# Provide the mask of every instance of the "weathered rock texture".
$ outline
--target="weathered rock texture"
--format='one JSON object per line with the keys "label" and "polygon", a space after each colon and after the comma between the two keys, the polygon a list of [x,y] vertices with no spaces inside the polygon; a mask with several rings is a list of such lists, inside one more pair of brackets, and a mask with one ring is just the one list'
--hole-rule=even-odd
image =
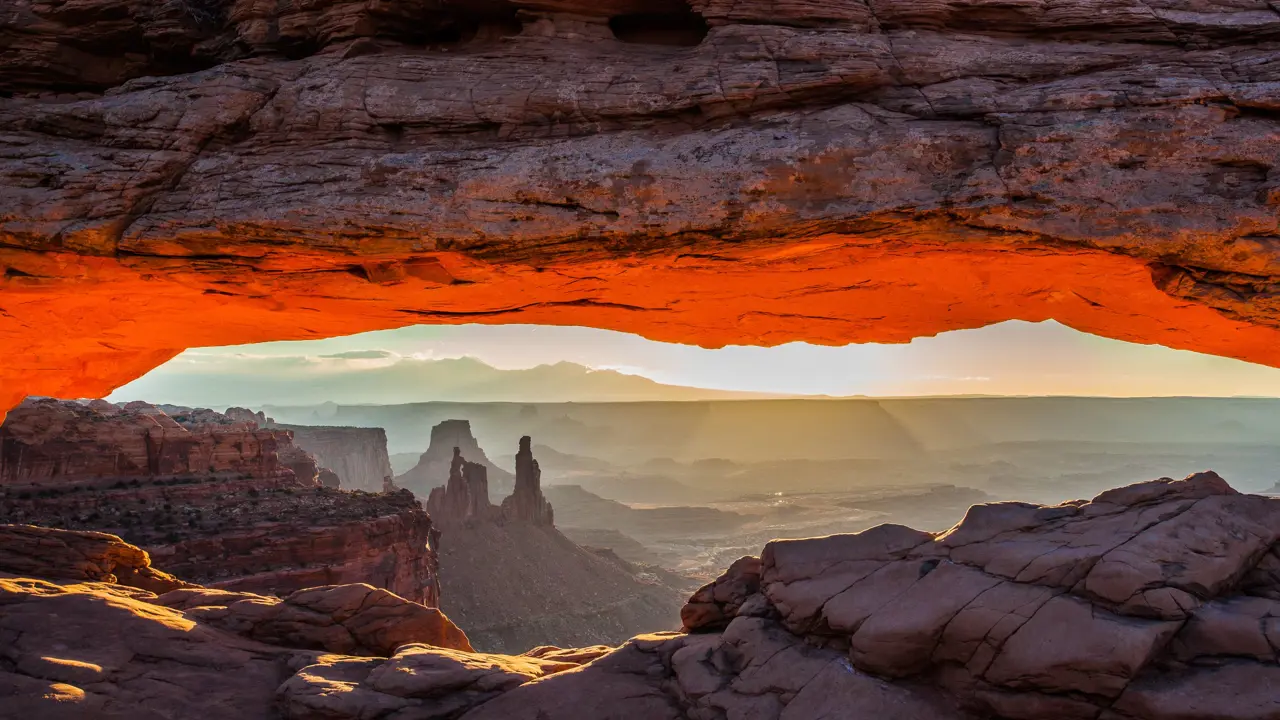
{"label": "weathered rock texture", "polygon": [[429,446],[414,467],[394,479],[398,486],[411,490],[420,497],[427,498],[434,488],[440,487],[453,475],[459,452],[468,461],[467,466],[478,465],[485,471],[482,476],[472,469],[472,483],[478,483],[482,479],[488,489],[486,500],[499,500],[514,487],[514,476],[508,471],[495,465],[487,456],[472,433],[469,420],[448,420],[438,424],[432,428]]}
{"label": "weathered rock texture", "polygon": [[1280,233],[1279,14],[1268,0],[1063,0],[1056,2],[840,0],[829,2],[511,2],[269,4],[235,0],[105,0],[92,10],[33,0],[18,3],[0,19],[0,267],[1,407],[28,395],[97,396],[191,346],[324,336],[425,322],[552,323],[615,328],[665,340],[707,344],[890,341],[1009,319],[1057,320],[1088,332],[1280,365],[1276,243]]}
{"label": "weathered rock texture", "polygon": [[424,643],[437,647],[467,651],[472,650],[466,635],[438,609],[409,601],[385,590],[361,583],[307,588],[280,598],[202,588],[177,589],[160,595],[153,603],[183,611],[187,616],[216,627],[267,643],[356,655],[390,656],[399,646],[409,643]]}
{"label": "weathered rock texture", "polygon": [[27,525],[0,525],[0,572],[18,576],[114,583],[158,593],[163,593],[191,586],[167,573],[151,567],[149,555],[142,549],[124,542],[118,537],[103,533],[54,530]]}
{"label": "weathered rock texture", "polygon": [[1109,491],[1091,500],[1050,507],[1008,502],[974,506],[959,525],[937,536],[898,526],[881,526],[857,535],[771,542],[760,558],[744,558],[719,580],[698,591],[681,613],[687,629],[730,629],[747,618],[766,618],[815,643],[845,650],[853,668],[890,679],[928,680],[980,715],[1001,718],[1268,718],[1276,713],[1277,647],[1280,607],[1275,598],[1274,549],[1280,536],[1280,499],[1236,494],[1219,476],[1207,472],[1181,481],[1161,480]]}
{"label": "weathered rock texture", "polygon": [[389,458],[385,431],[381,428],[336,427],[289,425],[271,423],[269,427],[289,430],[293,435],[293,440],[296,445],[314,457],[317,464],[335,474],[343,489],[381,492],[385,478],[394,475]]}
{"label": "weathered rock texture", "polygon": [[437,604],[437,558],[430,544],[434,531],[430,518],[412,493],[344,492],[320,485],[316,461],[292,443],[290,431],[259,429],[255,421],[203,410],[168,408],[168,412],[142,402],[117,409],[108,402],[27,401],[10,415],[0,430],[4,451],[0,466],[0,522],[108,532],[146,549],[162,565],[186,581],[251,592],[283,594],[318,585],[368,583],[429,606]]}
{"label": "weathered rock texture", "polygon": [[497,521],[500,509],[490,502],[486,466],[468,461],[462,456],[460,448],[455,446],[445,485],[431,488],[427,503],[428,512],[442,525],[464,525]]}
{"label": "weathered rock texture", "polygon": [[[1276,716],[1278,595],[1275,543],[1280,535],[1280,499],[1235,494],[1217,475],[1202,474],[1180,481],[1162,480],[1109,491],[1091,500],[1047,507],[1012,502],[975,506],[958,526],[936,535],[888,525],[854,535],[771,542],[759,558],[744,558],[693,597],[683,616],[694,632],[641,635],[616,648],[536,648],[521,656],[486,655],[410,642],[397,646],[384,619],[343,636],[324,631],[350,625],[367,608],[368,587],[324,588],[279,600],[184,589],[163,596],[107,583],[68,584],[0,578],[0,718],[114,718],[135,716],[235,718],[239,720],[413,718],[480,720],[626,720],[874,718],[878,720],[1269,720]],[[337,637],[377,657],[319,654]]]}
{"label": "weathered rock texture", "polygon": [[[72,486],[105,487],[123,480],[149,480],[197,477],[254,481],[259,487],[306,486],[315,484],[315,462],[297,453],[287,432],[257,428],[255,423],[233,420],[216,412],[185,410],[169,414],[157,406],[135,401],[121,407],[101,401],[86,403],[34,398],[13,409],[0,427],[0,487],[51,490]],[[299,477],[292,471],[295,465],[303,472]]]}
{"label": "weathered rock texture", "polygon": [[554,525],[554,512],[550,503],[544,496],[541,489],[541,471],[531,452],[531,437],[525,436],[519,440],[519,448],[515,458],[516,468],[514,489],[511,495],[502,501],[501,511],[505,519],[530,523],[535,525],[550,526]]}

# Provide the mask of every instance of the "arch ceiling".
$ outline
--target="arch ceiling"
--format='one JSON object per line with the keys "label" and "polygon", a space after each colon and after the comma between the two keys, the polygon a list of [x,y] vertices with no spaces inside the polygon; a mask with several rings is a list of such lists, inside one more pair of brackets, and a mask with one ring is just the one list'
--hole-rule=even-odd
{"label": "arch ceiling", "polygon": [[505,322],[588,325],[697,344],[896,341],[1011,319],[1056,320],[1090,333],[1280,365],[1280,10],[1263,0],[775,0],[440,2],[98,0],[77,6],[31,0],[0,22],[0,244],[0,408],[31,394],[98,397],[191,346],[319,337],[420,323]]}

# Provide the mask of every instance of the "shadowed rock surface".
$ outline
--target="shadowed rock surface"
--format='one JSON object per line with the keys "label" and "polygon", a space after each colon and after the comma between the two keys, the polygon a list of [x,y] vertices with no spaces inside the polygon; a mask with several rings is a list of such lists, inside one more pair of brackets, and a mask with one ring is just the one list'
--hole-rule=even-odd
{"label": "shadowed rock surface", "polygon": [[532,454],[530,437],[524,435],[519,442],[519,448],[515,458],[515,482],[512,494],[502,501],[501,510],[504,517],[509,520],[528,523],[541,526],[554,526],[554,511],[550,503],[543,494],[541,487],[541,471],[537,461]]}
{"label": "shadowed rock surface", "polygon": [[[933,535],[890,524],[852,535],[772,542],[693,595],[682,617],[693,632],[640,635],[616,648],[537,648],[521,656],[486,655],[409,643],[375,657],[325,654],[280,645],[316,646],[311,625],[294,636],[271,629],[274,620],[250,614],[249,630],[278,644],[258,643],[213,626],[234,621],[233,605],[279,612],[293,604],[316,612],[321,598],[373,592],[355,587],[311,590],[281,601],[185,589],[163,596],[107,583],[59,583],[0,578],[0,631],[6,639],[0,717],[117,718],[142,709],[175,720],[199,708],[203,717],[251,719],[464,718],[468,720],[677,720],[713,718],[941,720],[1077,718],[1099,720],[1267,720],[1276,717],[1276,627],[1280,621],[1274,560],[1280,528],[1280,499],[1238,494],[1211,472],[1176,481],[1164,479],[1105,492],[1093,499],[1046,507],[1015,502],[978,505],[950,531]],[[152,603],[188,597],[197,605],[183,612]]]}
{"label": "shadowed rock surface", "polygon": [[[245,592],[280,594],[322,585],[367,582],[413,600],[436,606],[438,599],[431,519],[411,493],[345,492],[320,485],[316,460],[294,445],[289,430],[259,428],[254,415],[132,403],[121,408],[98,400],[86,405],[67,401],[39,400],[25,403],[0,426],[4,452],[0,465],[0,522],[108,532],[146,549],[157,563],[185,580]],[[298,481],[298,467],[310,473],[309,479]]]}
{"label": "shadowed rock surface", "polygon": [[515,490],[496,507],[488,501],[485,466],[467,461],[457,447],[446,486],[433,488],[427,507],[440,533],[441,608],[465,628],[476,647],[486,651],[517,652],[548,643],[563,646],[614,644],[642,631],[674,628],[683,583],[674,586],[665,575],[643,571],[615,557],[577,545],[553,526],[553,508],[541,492],[539,472],[527,437],[520,439]]}
{"label": "shadowed rock surface", "polygon": [[4,407],[26,395],[99,396],[188,347],[334,335],[427,322],[554,323],[603,327],[702,344],[891,341],[1012,319],[1056,319],[1090,333],[1280,364],[1276,294],[1280,148],[1277,144],[1279,14],[1267,0],[1065,0],[1054,2],[839,0],[832,2],[511,2],[258,4],[244,0],[104,0],[93,9],[24,1],[0,18],[0,200],[0,287],[8,301],[0,318],[0,345],[11,351],[0,378]]}

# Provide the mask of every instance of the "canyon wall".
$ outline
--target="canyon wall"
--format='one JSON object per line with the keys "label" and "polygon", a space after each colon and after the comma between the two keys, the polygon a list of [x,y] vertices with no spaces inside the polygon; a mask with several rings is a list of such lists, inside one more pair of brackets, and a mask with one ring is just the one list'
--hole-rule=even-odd
{"label": "canyon wall", "polygon": [[8,408],[28,394],[95,398],[188,347],[327,336],[420,323],[541,323],[604,327],[711,346],[735,343],[898,341],[1010,319],[1055,320],[1088,332],[1280,365],[1278,122],[1280,17],[1267,1],[1072,0],[1032,3],[842,0],[826,3],[671,1],[646,9],[633,2],[354,3],[267,6],[221,0],[178,6],[151,0],[103,0],[104,22],[89,22],[57,3],[22,3],[0,18],[0,118],[6,150],[0,158],[0,346],[9,351],[0,375],[0,404]]}
{"label": "canyon wall", "polygon": [[319,465],[335,473],[344,489],[377,492],[382,490],[384,478],[394,475],[389,458],[385,431],[381,428],[336,427],[291,425],[272,423],[269,427],[289,430],[293,435],[294,443],[315,458]]}
{"label": "canyon wall", "polygon": [[281,594],[317,585],[362,582],[385,588],[403,597],[433,605],[438,604],[437,559],[432,544],[437,532],[417,499],[407,491],[387,493],[346,492],[322,485],[316,460],[293,444],[290,430],[258,428],[254,418],[136,402],[120,407],[100,401],[84,404],[69,401],[29,400],[8,416],[0,431],[4,449],[0,466],[0,523],[28,523],[48,527],[109,532],[146,549],[183,580],[245,591]]}
{"label": "canyon wall", "polygon": [[[171,415],[156,406],[138,401],[119,406],[102,401],[81,403],[32,398],[13,410],[0,428],[0,486],[48,489],[71,484],[102,486],[123,480],[195,477],[246,477],[270,485],[315,485],[315,462],[307,473],[307,460],[295,452],[289,432],[265,429],[212,412],[184,409]],[[301,476],[295,476],[290,463],[300,463]]]}

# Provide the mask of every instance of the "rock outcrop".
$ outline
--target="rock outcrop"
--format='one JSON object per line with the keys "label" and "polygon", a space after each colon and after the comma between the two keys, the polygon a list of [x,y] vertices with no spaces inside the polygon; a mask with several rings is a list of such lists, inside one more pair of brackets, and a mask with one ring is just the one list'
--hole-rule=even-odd
{"label": "rock outcrop", "polygon": [[294,444],[314,457],[318,464],[335,475],[343,489],[381,492],[384,478],[394,474],[390,464],[385,431],[381,428],[311,426],[271,423],[269,427],[287,430],[292,433]]}
{"label": "rock outcrop", "polygon": [[452,475],[456,457],[459,453],[472,464],[483,466],[485,471],[484,480],[489,486],[489,501],[498,500],[513,489],[515,477],[508,471],[497,466],[490,461],[472,433],[469,420],[448,420],[438,424],[432,428],[429,446],[414,467],[395,478],[397,486],[408,489],[424,499],[428,498],[433,488],[439,487]]}
{"label": "rock outcrop", "polygon": [[553,526],[553,509],[540,490],[540,473],[530,448],[529,437],[520,440],[515,488],[499,507],[489,502],[486,466],[465,460],[461,448],[455,448],[447,484],[433,489],[427,506],[433,521],[440,528],[439,557],[445,588],[440,607],[465,626],[477,647],[493,652],[516,652],[545,643],[566,646],[620,642],[639,632],[673,627],[681,593],[658,576],[637,571],[634,567],[575,544]]}
{"label": "rock outcrop", "polygon": [[429,606],[438,603],[436,554],[430,543],[434,532],[430,518],[412,493],[345,492],[322,486],[316,461],[293,444],[288,430],[258,428],[254,419],[232,417],[211,411],[131,403],[121,409],[109,404],[42,400],[25,402],[0,428],[4,451],[0,484],[0,522],[108,532],[146,549],[161,564],[183,580],[247,592],[281,594],[319,585],[368,583]]}
{"label": "rock outcrop", "polygon": [[0,525],[0,572],[16,576],[111,583],[140,589],[159,594],[192,586],[167,573],[151,567],[150,556],[143,550],[107,533],[54,530],[27,525]]}
{"label": "rock outcrop", "polygon": [[1280,499],[1240,495],[1213,473],[1203,473],[1181,481],[1161,480],[1109,491],[1091,500],[1048,507],[1009,502],[974,506],[959,525],[937,536],[898,526],[881,526],[857,535],[771,542],[760,558],[743,558],[723,577],[697,592],[681,614],[688,630],[730,630],[741,621],[776,623],[809,642],[844,649],[853,668],[889,679],[927,679],[956,699],[959,705],[989,718],[1263,718],[1275,713],[1274,683],[1280,676],[1270,618],[1280,616],[1269,569],[1280,532]]}
{"label": "rock outcrop", "polygon": [[455,447],[445,486],[431,488],[427,504],[428,512],[442,525],[464,525],[495,522],[499,517],[499,509],[490,502],[486,466],[468,461],[462,456],[460,448]]}
{"label": "rock outcrop", "polygon": [[[83,403],[50,399],[30,399],[10,412],[0,429],[0,488],[54,491],[70,487],[104,487],[120,481],[218,477],[255,480],[261,487],[315,485],[315,463],[295,450],[289,432],[263,429],[251,422],[238,421],[213,411],[181,408],[171,414],[149,403],[133,402],[120,406],[102,401]],[[293,465],[297,465],[303,474],[294,476]]]}
{"label": "rock outcrop", "polygon": [[519,448],[515,458],[516,469],[514,488],[511,495],[502,501],[501,511],[504,518],[511,521],[526,522],[534,525],[547,526],[554,526],[554,512],[550,503],[544,496],[541,489],[541,472],[537,462],[532,456],[530,436],[523,436],[519,442]]}
{"label": "rock outcrop", "polygon": [[892,341],[1011,319],[1056,319],[1086,332],[1280,365],[1275,244],[1280,213],[1276,51],[1280,20],[1267,0],[1062,0],[1055,2],[840,0],[831,3],[744,1],[431,3],[334,1],[318,5],[102,0],[92,22],[56,3],[22,2],[0,20],[0,119],[6,151],[0,161],[0,287],[8,301],[0,318],[2,407],[27,395],[98,396],[189,347],[336,335],[421,322],[516,322],[607,327],[665,340],[708,344]]}
{"label": "rock outcrop", "polygon": [[[331,640],[319,630],[351,623],[334,610],[366,605],[350,599],[368,588],[327,588],[282,601],[179,590],[163,596],[107,583],[58,583],[0,578],[0,634],[5,640],[0,718],[117,718],[147,710],[167,718],[198,714],[217,720],[350,719],[401,717],[473,720],[686,720],[690,718],[875,718],[879,720],[1269,720],[1275,716],[1280,585],[1273,571],[1280,532],[1280,499],[1237,494],[1216,475],[1143,483],[1054,507],[1004,502],[975,506],[960,524],[939,535],[885,525],[858,534],[773,542],[695,594],[683,616],[690,632],[640,635],[615,648],[536,648],[520,656],[480,654],[411,642],[397,646],[389,637],[347,631],[373,657],[321,653]],[[307,620],[288,625],[291,602]]]}
{"label": "rock outcrop", "polygon": [[189,617],[206,624],[265,643],[353,655],[390,656],[400,645],[422,643],[437,647],[471,652],[472,648],[465,634],[438,609],[409,601],[385,590],[361,583],[307,588],[280,598],[195,587],[166,592],[150,602],[182,611]]}

